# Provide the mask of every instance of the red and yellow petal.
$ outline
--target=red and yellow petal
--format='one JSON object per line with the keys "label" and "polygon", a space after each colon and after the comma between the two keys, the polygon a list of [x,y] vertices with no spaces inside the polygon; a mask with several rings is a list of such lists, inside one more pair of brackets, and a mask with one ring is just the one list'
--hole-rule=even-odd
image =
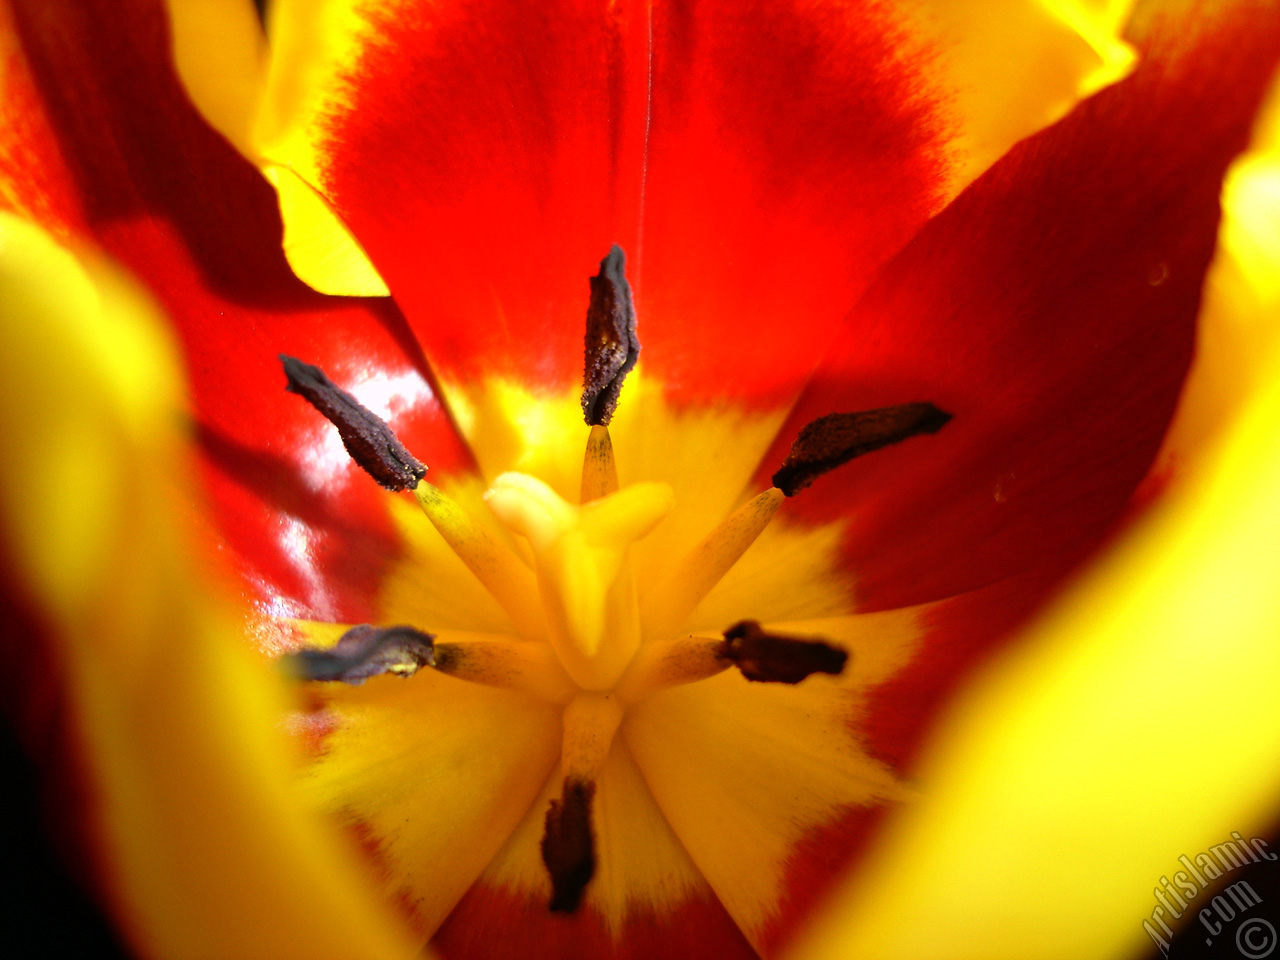
{"label": "red and yellow petal", "polygon": [[538,852],[547,805],[561,790],[558,770],[502,850],[433,940],[432,946],[447,960],[497,960],[539,956],[586,956],[635,960],[658,955],[683,960],[712,956],[733,960],[749,960],[756,955],[702,876],[650,794],[649,787],[626,743],[616,740],[597,782],[593,803],[596,846],[596,874],[578,911],[572,917],[549,913],[550,883]]}
{"label": "red and yellow petal", "polygon": [[[797,848],[811,834],[835,824],[851,810],[871,808],[908,799],[913,791],[887,766],[867,752],[857,732],[866,695],[909,660],[919,639],[919,610],[905,610],[879,614],[768,624],[783,634],[829,638],[849,651],[852,659],[842,678],[814,677],[796,686],[750,683],[735,671],[654,695],[631,709],[622,732],[661,810],[716,895],[757,949],[774,952],[779,925],[794,927],[799,917],[783,915],[791,871],[813,866],[814,857],[800,854]],[[843,848],[832,860],[842,863]]]}
{"label": "red and yellow petal", "polygon": [[799,425],[832,409],[864,409],[912,400],[933,400],[956,417],[937,437],[910,442],[823,478],[790,505],[794,515],[819,520],[858,510],[844,551],[864,609],[892,607],[958,593],[1086,548],[1113,524],[1151,463],[1174,409],[1192,354],[1201,283],[1215,246],[1220,185],[1228,163],[1243,148],[1260,101],[1280,57],[1280,20],[1271,4],[1241,3],[1186,14],[1145,8],[1135,34],[1147,58],[1131,77],[1094,97],[1057,125],[1018,146],[945,210],[889,265],[850,317],[840,342],[815,376],[765,466],[773,469]]}
{"label": "red and yellow petal", "polygon": [[[428,461],[464,471],[470,462],[437,401],[412,329],[463,401],[494,371],[571,399],[578,361],[583,278],[611,239],[631,248],[637,293],[654,317],[647,361],[668,396],[689,403],[727,396],[776,411],[796,390],[842,311],[955,182],[940,158],[941,105],[886,35],[884,13],[835,16],[772,10],[770,45],[733,25],[740,9],[599,13],[564,4],[579,29],[560,36],[538,14],[501,3],[477,4],[485,28],[457,11],[403,4],[353,69],[365,82],[324,118],[316,182],[349,220],[404,300],[410,322],[393,305],[327,304],[292,281],[278,250],[279,227],[268,191],[174,94],[156,7],[125,5],[115,35],[104,4],[58,9],[60,19],[18,2],[18,104],[32,104],[27,137],[3,151],[24,186],[5,185],[9,202],[67,232],[92,236],[145,277],[175,313],[189,352],[209,470],[225,533],[275,612],[362,620],[400,544],[379,499],[295,397],[257,402],[279,349],[309,354],[391,417]],[[805,401],[817,407],[924,383],[971,428],[948,431],[926,456],[918,445],[883,455],[895,477],[918,476],[879,499],[866,479],[813,489],[802,517],[843,517],[852,498],[868,511],[845,551],[870,608],[984,584],[1050,553],[1061,563],[1098,537],[1147,467],[1185,367],[1199,279],[1212,242],[1211,197],[1249,103],[1212,111],[1172,74],[1171,95],[1151,99],[1151,67],[981,180],[896,261],[866,299],[849,336],[869,360],[852,364],[843,350]],[[669,853],[687,852],[752,941],[772,951],[823,882],[816,845],[829,836],[849,851],[867,824],[857,804],[897,794],[887,759],[905,769],[937,704],[1005,624],[972,616],[962,644],[935,643],[928,658],[878,676],[863,701],[870,757],[830,728],[848,702],[805,709],[728,681],[667,695],[671,710],[638,714],[602,794],[610,837],[651,837]],[[437,754],[395,728],[405,689],[382,685],[344,694],[349,742],[315,768],[332,808],[367,826],[414,887],[430,886],[412,851],[465,861],[451,887],[430,889],[429,930],[498,845],[452,800],[449,831],[400,830],[401,813],[420,798],[396,774],[416,762],[428,780],[475,757],[467,734]],[[1115,182],[1081,186],[1054,168],[1106,147],[1109,162],[1147,156],[1091,123],[1135,137],[1133,114],[1208,127],[1211,150],[1191,155],[1176,143],[1146,170],[1188,206],[1171,204],[1123,166],[1103,166]],[[510,827],[541,785],[534,769],[546,736],[513,747],[488,769],[485,816]],[[659,910],[636,912],[632,927],[678,932],[703,919],[729,951],[746,948],[693,880]],[[708,774],[735,831],[767,839],[766,869],[751,874],[696,813],[689,785]],[[1045,287],[996,289],[1022,255],[1016,241],[1061,214]],[[1011,323],[974,347],[960,326],[998,316],[1011,302],[1057,323],[1020,339]],[[810,789],[795,831],[770,831],[772,790],[798,769]],[[529,900],[498,889],[504,856],[461,906],[458,925]],[[620,845],[606,856],[600,895],[613,903],[633,887],[634,852]],[[987,229],[991,264],[937,253]],[[1082,209],[1111,228],[1103,265],[1087,231],[1067,229]],[[1258,90],[1270,68],[1234,45],[1244,90]],[[88,41],[119,37],[135,69],[116,69]],[[1028,361],[997,402],[973,398],[1019,361]],[[876,338],[899,326],[932,346],[921,354]],[[689,732],[702,767],[659,748]],[[619,940],[607,910],[574,925]],[[490,726],[540,729],[519,712],[496,711]],[[536,803],[513,838],[528,860]],[[461,926],[447,926],[440,942],[476,950]],[[862,372],[882,378],[864,391],[832,382]],[[1133,349],[1155,330],[1179,332],[1148,353]],[[394,124],[410,109],[425,121],[399,140]],[[746,747],[725,734],[773,720]],[[1104,382],[1089,407],[1071,406],[1093,377]],[[676,831],[664,834],[641,775]],[[548,951],[568,947],[563,927],[545,937]],[[1052,378],[1051,351],[1066,355],[1066,376]],[[964,310],[938,315],[939,304],[963,294]],[[1153,223],[1177,248],[1152,250]],[[765,335],[797,314],[780,346]],[[1176,139],[1147,127],[1146,148]],[[1185,70],[1210,47],[1169,60]],[[801,595],[789,615],[819,616]],[[252,355],[227,367],[200,357]],[[1002,532],[983,540],[969,517]],[[418,701],[423,727],[442,719]],[[735,804],[734,783],[760,802]],[[852,84],[878,78],[872,97]],[[1041,207],[1036,190],[1061,194]]]}
{"label": "red and yellow petal", "polygon": [[[0,296],[6,321],[0,325],[0,437],[7,453],[0,468],[0,521],[5,533],[6,581],[38,616],[41,631],[5,641],[41,644],[58,667],[73,752],[55,757],[83,778],[98,875],[127,940],[142,956],[315,958],[389,960],[405,956],[411,941],[365,884],[359,866],[326,823],[301,809],[294,760],[279,734],[278,719],[289,700],[277,674],[243,643],[235,611],[219,594],[224,575],[203,547],[190,501],[191,472],[177,418],[182,408],[176,353],[144,296],[91,257],[79,260],[37,227],[0,213]],[[23,671],[41,658],[9,656]]]}
{"label": "red and yellow petal", "polygon": [[[1280,531],[1275,492],[1280,482],[1274,424],[1280,410],[1274,342],[1257,364],[1264,377],[1197,469],[1184,471],[1176,490],[1028,636],[1019,655],[1001,663],[957,706],[921,772],[930,792],[850,886],[803,958],[982,958],[1129,956],[1153,948],[1140,922],[1153,914],[1152,883],[1178,868],[1177,857],[1221,843],[1233,830],[1252,837],[1272,829],[1279,789],[1273,760],[1280,743],[1272,692],[1278,671],[1275,540]],[[1255,316],[1267,340],[1275,316]],[[928,902],[929,923],[917,923],[921,902]],[[1074,922],[1059,925],[1065,910]]]}
{"label": "red and yellow petal", "polygon": [[[967,29],[982,16],[957,4],[939,4],[916,17],[877,5],[753,8],[707,3],[680,11],[666,5],[566,3],[536,9],[500,2],[441,6],[398,1],[358,8],[339,0],[320,6],[278,3],[272,19],[273,59],[258,126],[258,150],[316,185],[351,227],[400,301],[438,371],[452,389],[494,372],[542,387],[568,385],[578,378],[584,280],[612,241],[630,253],[648,365],[672,395],[695,402],[731,397],[768,407],[789,401],[842,315],[875,270],[971,172],[953,177],[949,163],[968,168],[1062,110],[1080,92],[1123,70],[1124,46],[1104,36],[1113,11],[1092,20],[1073,6],[1009,3],[989,12],[991,24],[1017,19],[1022,30]],[[1060,71],[1045,97],[1015,104],[988,64],[998,60]]]}
{"label": "red and yellow petal", "polygon": [[[1013,957],[1133,956],[1152,946],[1139,921],[1152,915],[1151,881],[1177,869],[1177,856],[1219,843],[1234,830],[1250,837],[1275,825],[1277,733],[1268,690],[1276,671],[1275,534],[1277,282],[1277,88],[1274,83],[1250,152],[1234,164],[1228,177],[1218,251],[1207,282],[1196,363],[1163,456],[1172,469],[1163,498],[1027,635],[1017,654],[993,665],[938,729],[947,731],[917,765],[930,792],[850,884],[801,957]],[[911,922],[927,899],[930,924]],[[1074,920],[1066,928],[1055,922],[1066,910]]]}
{"label": "red and yellow petal", "polygon": [[221,533],[240,557],[259,597],[291,615],[366,620],[382,571],[398,549],[378,490],[330,444],[331,429],[305,403],[285,393],[275,354],[286,351],[327,367],[339,381],[387,417],[439,476],[470,468],[470,458],[438,402],[419,349],[395,306],[385,300],[333,299],[315,293],[295,278],[280,251],[280,223],[271,189],[195,112],[172,72],[163,6],[154,2],[51,4],[17,1],[5,8],[13,54],[6,63],[6,112],[12,114],[0,163],[9,205],[60,233],[92,240],[139,276],[170,314],[184,346],[203,460]]}
{"label": "red and yellow petal", "polygon": [[464,682],[427,669],[406,680],[380,676],[359,687],[338,686],[319,693],[327,732],[302,782],[311,807],[350,825],[369,843],[388,901],[401,904],[423,941],[431,936],[524,819],[559,759],[560,717],[555,706],[513,692]]}

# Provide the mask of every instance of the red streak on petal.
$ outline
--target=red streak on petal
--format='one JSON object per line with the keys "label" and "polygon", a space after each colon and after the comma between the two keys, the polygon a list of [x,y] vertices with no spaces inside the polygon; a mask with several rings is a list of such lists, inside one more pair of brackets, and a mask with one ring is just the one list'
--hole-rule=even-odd
{"label": "red streak on petal", "polygon": [[[389,886],[393,871],[380,839],[369,825],[358,818],[353,818],[347,820],[344,824],[346,834],[371,867],[374,877],[385,886]],[[409,891],[402,889],[392,893],[390,897],[394,907],[406,924],[417,933],[422,940],[426,940],[427,934],[418,921],[414,908],[413,896]]]}
{"label": "red streak on petal", "polygon": [[329,737],[341,727],[341,722],[335,713],[327,709],[327,705],[322,701],[307,702],[301,710],[287,718],[286,728],[303,755],[310,761],[315,761],[324,756],[327,751]]}

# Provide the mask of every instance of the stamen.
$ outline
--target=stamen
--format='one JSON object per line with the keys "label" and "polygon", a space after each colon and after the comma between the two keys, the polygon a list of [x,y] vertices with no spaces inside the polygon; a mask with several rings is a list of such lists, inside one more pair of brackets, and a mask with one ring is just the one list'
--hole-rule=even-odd
{"label": "stamen", "polygon": [[545,819],[541,852],[552,881],[553,894],[549,906],[553,912],[573,912],[578,908],[586,886],[595,872],[594,838],[591,823],[591,805],[596,783],[601,775],[623,712],[617,696],[611,694],[582,692],[566,708],[564,715],[564,739],[562,757],[563,786],[561,800],[551,800]]}
{"label": "stamen", "polygon": [[580,503],[584,504],[608,495],[618,490],[619,486],[614,452],[608,428],[601,423],[591,427],[584,457],[580,497]]}
{"label": "stamen", "polygon": [[934,434],[953,417],[930,403],[909,403],[903,405],[853,413],[833,413],[812,421],[801,430],[782,466],[772,477],[773,484],[790,497],[809,486],[818,477],[856,457],[920,434]]}
{"label": "stamen", "polygon": [[848,659],[847,652],[822,641],[786,637],[765,633],[757,621],[742,621],[725,631],[719,655],[737,666],[748,681],[796,684],[816,672],[837,675],[843,671]]}
{"label": "stamen", "polygon": [[674,640],[643,643],[616,689],[617,698],[625,704],[639,702],[659,690],[700,681],[729,669],[730,662],[721,655],[724,642],[721,636],[694,635]]}
{"label": "stamen", "polygon": [[346,631],[331,649],[306,648],[282,658],[288,669],[300,679],[312,681],[338,681],[358,686],[371,677],[387,673],[407,677],[434,663],[433,636],[408,626],[376,627],[364,624],[355,626]]}
{"label": "stamen", "polygon": [[541,855],[552,880],[552,896],[548,907],[553,912],[573,913],[578,909],[586,886],[595,873],[594,839],[591,824],[591,804],[595,789],[594,783],[577,780],[565,780],[561,800],[551,800],[544,822],[544,834],[541,844]]}
{"label": "stamen", "polygon": [[524,692],[543,700],[558,703],[568,703],[578,691],[564,670],[549,644],[492,635],[457,632],[443,632],[435,638],[433,667],[438,671],[465,681]]}
{"label": "stamen", "polygon": [[531,639],[539,639],[545,636],[539,595],[533,574],[510,548],[496,541],[483,530],[464,509],[432,484],[423,481],[415,490],[416,499],[443,539],[497,601],[517,628]]}
{"label": "stamen", "polygon": [[593,781],[599,778],[611,748],[612,741],[624,714],[617,695],[610,693],[582,691],[566,707],[563,718],[562,772],[566,779]]}
{"label": "stamen", "polygon": [[702,600],[755,541],[776,513],[784,498],[783,492],[774,486],[763,492],[733,512],[687,555],[674,570],[663,589],[655,594],[658,611],[648,625],[650,634],[656,638],[662,638],[676,631]]}
{"label": "stamen", "polygon": [[625,275],[625,253],[616,243],[601,262],[599,274],[589,280],[591,292],[586,321],[584,384],[581,403],[586,423],[592,426],[609,424],[614,412],[623,381],[638,360],[640,345],[636,335],[636,319],[630,286]]}
{"label": "stamen", "polygon": [[287,390],[300,395],[336,426],[343,443],[353,460],[384,488],[395,491],[415,488],[425,475],[427,467],[409,453],[384,421],[357,401],[353,396],[337,387],[320,368],[281,353],[280,358],[288,381]]}

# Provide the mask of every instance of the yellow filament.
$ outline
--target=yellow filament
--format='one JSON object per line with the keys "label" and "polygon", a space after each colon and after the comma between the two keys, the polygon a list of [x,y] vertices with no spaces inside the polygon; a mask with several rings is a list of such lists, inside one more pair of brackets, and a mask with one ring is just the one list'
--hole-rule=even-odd
{"label": "yellow filament", "polygon": [[430,483],[421,482],[415,490],[415,495],[422,508],[443,539],[499,603],[522,634],[531,639],[540,639],[546,635],[534,576],[517,556],[503,544],[497,542],[478,526],[465,510]]}
{"label": "yellow filament", "polygon": [[675,640],[650,642],[641,646],[617,688],[618,699],[625,704],[637,702],[664,688],[691,683],[711,677],[727,669],[731,662],[718,656],[723,640],[722,635],[693,635]]}
{"label": "yellow filament", "polygon": [[549,702],[566,703],[572,699],[577,690],[549,645],[499,635],[447,630],[436,635],[435,644],[435,670],[465,681],[520,691]]}
{"label": "yellow filament", "polygon": [[590,431],[583,462],[580,502],[584,504],[611,494],[619,489],[619,485],[612,441],[607,427],[603,425],[593,425]]}
{"label": "yellow filament", "polygon": [[562,758],[562,773],[565,778],[574,778],[595,782],[603,768],[614,737],[623,715],[623,708],[617,696],[610,693],[584,692],[578,694],[566,707],[563,718],[564,734]]}
{"label": "yellow filament", "polygon": [[777,487],[771,487],[733,512],[680,562],[656,598],[655,615],[646,632],[654,638],[666,638],[675,633],[698,604],[733,566],[770,522],[783,502],[784,494]]}

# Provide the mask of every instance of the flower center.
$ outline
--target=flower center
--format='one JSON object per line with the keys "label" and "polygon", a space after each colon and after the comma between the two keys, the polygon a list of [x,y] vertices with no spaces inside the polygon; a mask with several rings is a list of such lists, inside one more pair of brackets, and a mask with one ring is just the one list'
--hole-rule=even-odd
{"label": "flower center", "polygon": [[636,483],[579,506],[569,504],[541,480],[514,471],[497,477],[485,495],[485,501],[506,527],[529,542],[551,644],[568,675],[584,690],[607,690],[613,687],[639,647],[641,638],[634,577],[629,560],[629,544],[649,533],[672,508],[672,489],[663,483]]}
{"label": "flower center", "polygon": [[[398,441],[388,426],[312,366],[282,357],[290,386],[333,422],[354,459],[384,487],[412,491],[435,530],[504,611],[514,633],[423,632],[422,625],[350,628],[329,648],[308,648],[288,660],[302,679],[359,684],[384,672],[408,677],[424,666],[465,681],[513,689],[562,707],[561,794],[546,810],[541,856],[552,881],[551,910],[575,911],[595,870],[592,798],[627,708],[664,688],[696,682],[735,667],[750,681],[795,684],[815,673],[840,674],[849,654],[819,638],[773,635],[747,619],[713,632],[688,632],[689,617],[767,527],[785,498],[799,493],[817,477],[856,456],[918,434],[936,432],[950,417],[930,404],[917,403],[868,412],[827,415],[804,428],[770,487],[742,504],[682,556],[665,557],[647,591],[642,619],[631,552],[671,512],[676,500],[670,484],[643,480],[620,487],[609,429],[624,378],[636,363],[639,347],[622,252],[615,246],[592,279],[582,408],[588,427],[578,504],[570,502],[540,477],[511,470],[491,482],[478,513],[470,512],[424,478],[426,470]],[[508,536],[493,536],[482,513],[487,509]]]}
{"label": "flower center", "polygon": [[[594,871],[594,842],[591,826],[592,797],[627,706],[667,687],[698,681],[737,665],[749,680],[796,683],[817,672],[839,674],[848,655],[823,641],[769,636],[754,622],[738,623],[721,634],[679,634],[684,620],[769,524],[785,495],[773,486],[730,515],[685,557],[672,564],[657,592],[660,602],[642,627],[630,554],[632,544],[650,533],[671,511],[675,497],[668,483],[636,482],[619,488],[607,426],[592,425],[584,456],[581,504],[570,503],[540,478],[514,471],[498,475],[484,495],[484,504],[514,537],[515,550],[484,535],[480,523],[434,486],[421,482],[415,491],[424,511],[449,545],[506,609],[520,637],[436,644],[431,667],[459,678],[513,688],[564,704],[561,756],[562,793],[547,810],[541,850],[552,883],[551,910],[574,911]],[[530,656],[530,650],[549,647],[555,657]],[[354,675],[365,678],[369,670],[360,665]],[[517,552],[527,546],[527,565]]]}

